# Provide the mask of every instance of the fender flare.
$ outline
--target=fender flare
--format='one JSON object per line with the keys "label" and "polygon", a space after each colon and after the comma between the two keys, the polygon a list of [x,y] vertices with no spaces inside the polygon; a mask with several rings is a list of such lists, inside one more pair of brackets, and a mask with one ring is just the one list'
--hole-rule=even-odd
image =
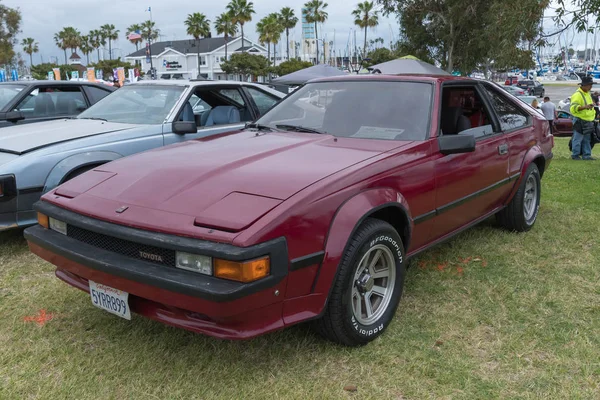
{"label": "fender flare", "polygon": [[335,280],[338,274],[339,264],[354,234],[364,220],[378,211],[388,207],[395,207],[405,215],[407,225],[404,232],[398,232],[405,242],[405,253],[407,250],[414,225],[406,199],[396,190],[389,188],[375,188],[362,191],[344,202],[337,210],[330,225],[324,246],[325,254],[320,268],[313,285],[313,293],[328,294],[323,303],[323,310],[331,292]]}
{"label": "fender flare", "polygon": [[519,176],[515,179],[515,183],[512,190],[506,200],[504,204],[508,204],[512,199],[518,190],[519,187],[529,166],[533,162],[535,162],[540,170],[540,176],[542,176],[544,172],[545,160],[545,156],[538,144],[530,148],[525,155],[520,169]]}
{"label": "fender flare", "polygon": [[90,165],[103,164],[117,159],[123,157],[121,154],[109,151],[97,151],[93,152],[86,152],[72,155],[63,159],[54,166],[48,175],[45,182],[43,193],[46,193],[61,184],[64,178],[77,169]]}

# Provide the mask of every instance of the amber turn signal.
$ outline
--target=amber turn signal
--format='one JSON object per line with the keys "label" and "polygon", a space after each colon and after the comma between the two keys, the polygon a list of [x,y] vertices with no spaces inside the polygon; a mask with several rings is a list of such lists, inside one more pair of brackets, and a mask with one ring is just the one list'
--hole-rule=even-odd
{"label": "amber turn signal", "polygon": [[37,219],[39,224],[45,228],[48,229],[49,227],[49,217],[43,214],[38,212],[37,215]]}
{"label": "amber turn signal", "polygon": [[243,262],[239,262],[217,259],[214,260],[214,276],[225,279],[233,280],[245,283],[251,282],[268,276],[270,272],[270,262],[269,257],[264,257],[262,258]]}

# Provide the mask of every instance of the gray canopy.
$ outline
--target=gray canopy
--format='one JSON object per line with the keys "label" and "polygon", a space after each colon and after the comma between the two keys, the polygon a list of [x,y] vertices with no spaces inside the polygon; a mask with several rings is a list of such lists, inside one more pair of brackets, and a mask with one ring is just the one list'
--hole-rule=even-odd
{"label": "gray canopy", "polygon": [[367,68],[375,73],[379,72],[379,73],[391,75],[398,74],[416,74],[439,75],[450,75],[449,73],[433,65],[417,59],[404,58],[397,59],[371,66]]}
{"label": "gray canopy", "polygon": [[289,85],[299,85],[303,84],[309,80],[317,78],[345,75],[347,73],[326,64],[320,64],[300,70],[294,72],[277,78],[271,81],[274,83]]}

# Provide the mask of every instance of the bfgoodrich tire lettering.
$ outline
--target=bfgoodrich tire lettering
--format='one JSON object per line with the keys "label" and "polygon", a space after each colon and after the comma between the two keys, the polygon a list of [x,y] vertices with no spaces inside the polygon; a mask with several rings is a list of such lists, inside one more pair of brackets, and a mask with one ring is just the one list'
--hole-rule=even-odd
{"label": "bfgoodrich tire lettering", "polygon": [[338,274],[323,316],[315,322],[317,330],[328,339],[347,346],[357,346],[366,344],[382,334],[392,320],[401,297],[405,275],[404,248],[401,238],[391,225],[383,221],[368,218],[359,228],[351,239],[347,249],[340,262]]}
{"label": "bfgoodrich tire lettering", "polygon": [[507,229],[514,231],[522,232],[530,230],[534,225],[538,215],[541,195],[541,179],[538,167],[535,163],[531,163],[527,169],[517,192],[507,207],[497,214],[497,219],[500,224]]}

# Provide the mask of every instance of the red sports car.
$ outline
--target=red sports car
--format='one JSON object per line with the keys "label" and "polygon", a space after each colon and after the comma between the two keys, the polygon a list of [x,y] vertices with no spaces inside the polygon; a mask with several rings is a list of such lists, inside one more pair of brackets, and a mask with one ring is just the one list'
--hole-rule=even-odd
{"label": "red sports car", "polygon": [[402,294],[408,259],[495,214],[501,226],[513,231],[528,231],[535,223],[540,202],[540,181],[552,158],[553,138],[540,114],[491,83],[450,76],[399,75],[338,76],[312,81],[298,89],[244,130],[149,151],[97,167],[47,193],[37,205],[39,224],[24,231],[32,252],[57,266],[56,275],[66,283],[89,293],[93,305],[129,320],[132,312],[175,326],[222,338],[235,339],[249,338],[311,319],[325,337],[348,346],[366,344],[381,334],[392,321]]}

